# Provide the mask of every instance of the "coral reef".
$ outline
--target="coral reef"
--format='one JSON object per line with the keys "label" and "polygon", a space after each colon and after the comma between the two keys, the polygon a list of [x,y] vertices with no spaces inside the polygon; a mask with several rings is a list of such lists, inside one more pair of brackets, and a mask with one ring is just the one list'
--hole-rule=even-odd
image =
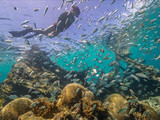
{"label": "coral reef", "polygon": [[44,98],[36,98],[38,99],[34,100],[30,107],[31,107],[32,110],[31,110],[36,116],[40,116],[47,119],[52,118],[53,118],[55,114],[59,112],[59,111],[56,105],[56,101],[52,99]]}
{"label": "coral reef", "polygon": [[[24,114],[19,116],[18,119],[19,120],[47,120],[41,117],[37,117],[33,112],[30,111]],[[49,119],[48,118],[48,120],[49,120]]]}
{"label": "coral reef", "polygon": [[104,104],[109,107],[106,108],[110,111],[108,112],[110,112],[114,115],[117,120],[130,120],[128,115],[127,117],[125,114],[119,114],[120,109],[123,107],[124,107],[124,106],[127,102],[127,100],[125,98],[118,94],[113,94],[109,96],[104,100]]}
{"label": "coral reef", "polygon": [[160,115],[159,117],[156,112],[150,107],[144,104],[139,103],[136,97],[135,96],[127,97],[126,99],[122,97],[123,96],[116,94],[112,94],[114,95],[111,95],[107,98],[106,99],[104,103],[104,104],[108,104],[108,110],[114,115],[116,119],[121,120],[121,119],[126,120],[158,120],[160,119]]}
{"label": "coral reef", "polygon": [[32,103],[32,101],[26,98],[19,98],[17,99],[16,99],[7,104],[1,111],[1,114],[2,120],[17,120],[19,116],[29,111],[30,109],[30,107],[29,107]]}
{"label": "coral reef", "polygon": [[88,90],[81,85],[76,83],[72,83],[72,84],[67,85],[62,91],[58,101],[57,104],[58,107],[60,107],[66,104],[66,105],[70,105],[71,106],[76,103],[79,102],[80,99],[85,96],[91,97],[93,100],[94,96],[91,95],[94,95],[90,92],[85,92]]}
{"label": "coral reef", "polygon": [[[61,96],[58,101],[52,98],[38,98],[32,101],[26,98],[19,98],[12,101],[5,106],[2,110],[2,120],[29,120],[80,120],[78,119],[85,120],[92,120],[96,119],[101,120],[105,119],[108,120],[114,120],[114,116],[109,113],[107,109],[107,106],[101,103],[103,102],[96,100],[92,99],[94,98],[93,94],[81,85],[79,84],[73,83],[68,85],[62,90]],[[9,107],[11,112],[8,112]]]}
{"label": "coral reef", "polygon": [[21,59],[13,66],[11,71],[8,75],[7,79],[3,82],[0,88],[0,90],[1,94],[5,96],[6,101],[5,105],[6,104],[12,100],[8,98],[8,96],[13,95],[15,95],[19,97],[22,96],[26,97],[25,96],[29,94],[29,98],[34,99],[38,97],[53,97],[57,98],[58,96],[61,92],[62,88],[68,84],[73,82],[72,79],[80,79],[82,84],[85,84],[84,80],[85,76],[85,71],[80,72],[72,71],[68,71],[58,66],[50,60],[46,53],[40,50],[35,46],[33,46],[32,49],[26,52],[22,59]]}
{"label": "coral reef", "polygon": [[160,116],[160,96],[156,96],[158,97],[151,97],[148,99],[141,101],[142,104],[147,104],[145,105],[149,106],[154,109],[159,116]]}

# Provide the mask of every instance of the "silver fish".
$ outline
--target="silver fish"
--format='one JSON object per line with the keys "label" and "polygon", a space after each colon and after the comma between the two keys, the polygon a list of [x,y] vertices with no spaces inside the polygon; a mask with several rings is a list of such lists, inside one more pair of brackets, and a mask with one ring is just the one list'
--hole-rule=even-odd
{"label": "silver fish", "polygon": [[113,0],[111,4],[112,6],[114,4],[116,0]]}
{"label": "silver fish", "polygon": [[23,21],[21,25],[23,25],[29,23],[29,20],[24,20],[26,21]]}
{"label": "silver fish", "polygon": [[44,16],[46,14],[48,10],[48,6],[47,5],[44,12]]}
{"label": "silver fish", "polygon": [[40,10],[39,8],[35,8],[34,11],[36,12]]}
{"label": "silver fish", "polygon": [[147,76],[143,73],[136,73],[136,76],[143,78],[149,79],[148,76]]}

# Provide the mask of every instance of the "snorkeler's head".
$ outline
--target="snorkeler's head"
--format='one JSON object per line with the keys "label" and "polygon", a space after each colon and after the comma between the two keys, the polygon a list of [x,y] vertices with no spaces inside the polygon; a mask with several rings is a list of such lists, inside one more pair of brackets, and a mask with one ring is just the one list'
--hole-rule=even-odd
{"label": "snorkeler's head", "polygon": [[80,13],[80,10],[78,6],[71,6],[71,10],[74,15],[74,16],[78,17]]}

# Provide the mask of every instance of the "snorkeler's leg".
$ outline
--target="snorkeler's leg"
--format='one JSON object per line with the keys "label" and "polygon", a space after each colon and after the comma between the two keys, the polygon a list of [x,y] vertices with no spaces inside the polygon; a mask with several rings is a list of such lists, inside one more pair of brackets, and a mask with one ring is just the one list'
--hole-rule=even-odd
{"label": "snorkeler's leg", "polygon": [[50,26],[44,30],[44,35],[48,36],[50,33],[51,35],[51,33],[56,31],[56,25],[55,24]]}
{"label": "snorkeler's leg", "polygon": [[31,38],[40,34],[44,34],[44,30],[42,29],[34,29],[31,31],[35,33],[34,34],[23,37],[23,38],[27,39]]}
{"label": "snorkeler's leg", "polygon": [[33,30],[32,28],[27,28],[27,29],[20,31],[9,31],[10,34],[14,37],[20,37],[24,36],[29,33],[34,31]]}

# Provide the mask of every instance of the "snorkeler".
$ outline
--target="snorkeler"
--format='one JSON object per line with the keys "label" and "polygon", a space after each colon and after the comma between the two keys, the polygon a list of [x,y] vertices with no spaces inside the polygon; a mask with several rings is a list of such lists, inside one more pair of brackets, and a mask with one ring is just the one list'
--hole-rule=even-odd
{"label": "snorkeler", "polygon": [[[76,6],[72,6],[71,9],[71,11],[67,11],[61,14],[58,18],[57,22],[56,22],[52,25],[45,29],[38,29],[28,28],[24,30],[20,31],[9,31],[10,35],[11,33],[13,37],[21,37],[26,36],[23,38],[29,39],[27,38],[31,38],[40,34],[47,35],[45,36],[52,37],[57,36],[59,33],[65,30],[71,26],[71,25],[75,20],[74,16],[75,17],[78,17],[80,13],[80,9]],[[32,35],[24,36],[29,33],[31,32],[35,33]]]}

